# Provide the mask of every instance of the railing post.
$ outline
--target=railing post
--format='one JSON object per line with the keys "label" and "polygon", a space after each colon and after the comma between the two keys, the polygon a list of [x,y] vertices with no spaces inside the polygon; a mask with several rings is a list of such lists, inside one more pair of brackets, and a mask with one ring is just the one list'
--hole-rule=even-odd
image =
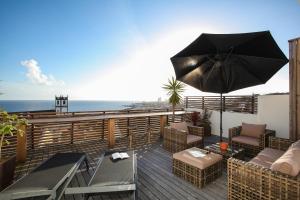
{"label": "railing post", "polygon": [[105,127],[104,129],[105,121],[106,120],[102,119],[102,140],[104,139],[104,135],[105,129],[104,131]]}
{"label": "railing post", "polygon": [[115,119],[108,119],[108,146],[109,148],[113,148],[115,144]]}
{"label": "railing post", "polygon": [[252,101],[251,104],[252,102],[251,109],[251,113],[254,114],[254,109],[255,97],[253,93],[252,97]]}
{"label": "railing post", "polygon": [[188,108],[188,96],[186,96],[185,100],[186,98],[186,108]]}
{"label": "railing post", "polygon": [[74,136],[74,122],[71,123],[71,128],[70,132],[71,136],[71,140],[70,143],[73,144]]}
{"label": "railing post", "polygon": [[202,96],[202,110],[204,110],[205,102],[205,98],[206,97]]}
{"label": "railing post", "polygon": [[23,133],[22,136],[19,134],[17,134],[17,143],[16,154],[16,158],[17,162],[24,162],[26,161],[27,153],[27,142],[26,129],[26,125],[21,125],[19,128],[21,129]]}
{"label": "railing post", "polygon": [[35,148],[34,139],[34,124],[31,124],[31,132],[30,130],[31,138],[31,148],[34,149]]}
{"label": "railing post", "polygon": [[160,115],[160,136],[163,137],[164,128],[167,124],[167,116],[162,115],[161,117]]}
{"label": "railing post", "polygon": [[[169,120],[168,114],[166,117],[167,124]],[[169,112],[169,109],[167,107],[167,112]]]}
{"label": "railing post", "polygon": [[148,121],[148,126],[151,126],[151,120],[150,116],[147,117]]}
{"label": "railing post", "polygon": [[147,140],[148,138],[147,142],[150,143],[151,143],[151,135],[152,129],[151,124],[151,120],[150,116],[146,119],[148,119],[147,134]]}

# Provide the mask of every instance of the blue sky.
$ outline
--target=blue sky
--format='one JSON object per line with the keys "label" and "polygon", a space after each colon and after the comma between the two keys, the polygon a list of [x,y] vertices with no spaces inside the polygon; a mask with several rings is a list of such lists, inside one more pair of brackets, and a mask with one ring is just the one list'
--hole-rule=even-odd
{"label": "blue sky", "polygon": [[[59,94],[69,95],[71,99],[114,100],[155,100],[159,97],[166,98],[165,93],[161,87],[174,72],[169,58],[185,47],[203,32],[218,33],[225,33],[248,32],[269,30],[288,58],[288,40],[300,36],[300,2],[296,0],[245,1],[235,0],[188,1],[160,0],[139,1],[113,0],[108,1],[92,0],[21,0],[0,0],[0,91],[4,92],[0,99],[50,99]],[[286,65],[265,85],[253,87],[237,91],[229,94],[244,94],[278,92],[288,92],[288,65]],[[188,87],[184,95],[203,95],[204,93]]]}

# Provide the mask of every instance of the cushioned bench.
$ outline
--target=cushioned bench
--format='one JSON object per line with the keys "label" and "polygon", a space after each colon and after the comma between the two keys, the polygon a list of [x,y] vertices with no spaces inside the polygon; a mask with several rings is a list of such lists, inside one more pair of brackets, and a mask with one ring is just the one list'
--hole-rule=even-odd
{"label": "cushioned bench", "polygon": [[255,157],[248,162],[254,164],[267,168],[270,168],[273,163],[284,154],[284,151],[278,150],[277,149],[265,148]]}
{"label": "cushioned bench", "polygon": [[270,148],[265,148],[261,151],[252,159],[248,162],[232,158],[228,159],[228,199],[231,200],[250,199],[254,200],[263,199],[283,199],[281,200],[299,199],[300,197],[300,140],[294,143],[287,139],[272,137],[270,137]]}

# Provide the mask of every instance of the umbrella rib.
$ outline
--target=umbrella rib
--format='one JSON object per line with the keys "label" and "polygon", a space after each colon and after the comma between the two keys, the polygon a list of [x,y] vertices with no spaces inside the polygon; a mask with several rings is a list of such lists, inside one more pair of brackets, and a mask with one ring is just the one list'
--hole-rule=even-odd
{"label": "umbrella rib", "polygon": [[[226,65],[227,62],[233,51],[234,47],[232,46],[230,49],[230,51],[227,55],[224,61],[224,65]],[[226,84],[226,88],[228,88],[229,83],[229,79],[227,79]],[[226,71],[223,67],[223,70],[222,70],[226,78]],[[223,82],[226,82],[224,80],[223,78]]]}
{"label": "umbrella rib", "polygon": [[268,57],[256,56],[241,54],[236,54],[234,55],[243,56],[257,58],[268,59],[277,60],[280,61],[278,60],[282,61],[285,59],[277,58]]}
{"label": "umbrella rib", "polygon": [[[203,91],[214,92],[219,91],[227,92],[246,87],[263,84],[268,80],[284,65],[288,62],[287,58],[284,56],[277,56],[276,49],[268,53],[268,46],[272,47],[271,43],[276,43],[273,37],[271,41],[268,35],[270,35],[269,31],[263,32],[234,34],[208,34],[204,33],[189,45],[173,57],[171,59],[173,65],[178,79]],[[256,49],[260,47],[264,49]]]}
{"label": "umbrella rib", "polygon": [[[249,57],[258,58],[268,59],[277,60],[283,61],[283,59],[275,58],[267,58],[256,56],[251,56],[240,54],[236,54],[236,55]],[[259,80],[262,84],[265,83],[265,82],[260,79],[246,68],[243,69],[247,70],[248,73],[252,75]]]}
{"label": "umbrella rib", "polygon": [[254,77],[262,84],[265,82],[263,81],[250,71],[248,71],[250,70],[244,67],[243,69],[245,70]]}

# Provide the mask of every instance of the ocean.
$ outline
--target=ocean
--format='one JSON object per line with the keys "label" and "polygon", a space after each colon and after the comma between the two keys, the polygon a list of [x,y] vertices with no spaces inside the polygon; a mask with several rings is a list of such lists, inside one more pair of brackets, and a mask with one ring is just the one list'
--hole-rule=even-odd
{"label": "ocean", "polygon": [[[127,101],[89,101],[73,100],[69,100],[68,103],[69,103],[69,107],[68,108],[69,112],[84,111],[92,111],[113,110],[118,110],[127,108],[135,102]],[[0,100],[0,109],[4,109],[8,112],[20,112],[29,111],[48,110],[55,109],[55,101],[53,100]]]}

